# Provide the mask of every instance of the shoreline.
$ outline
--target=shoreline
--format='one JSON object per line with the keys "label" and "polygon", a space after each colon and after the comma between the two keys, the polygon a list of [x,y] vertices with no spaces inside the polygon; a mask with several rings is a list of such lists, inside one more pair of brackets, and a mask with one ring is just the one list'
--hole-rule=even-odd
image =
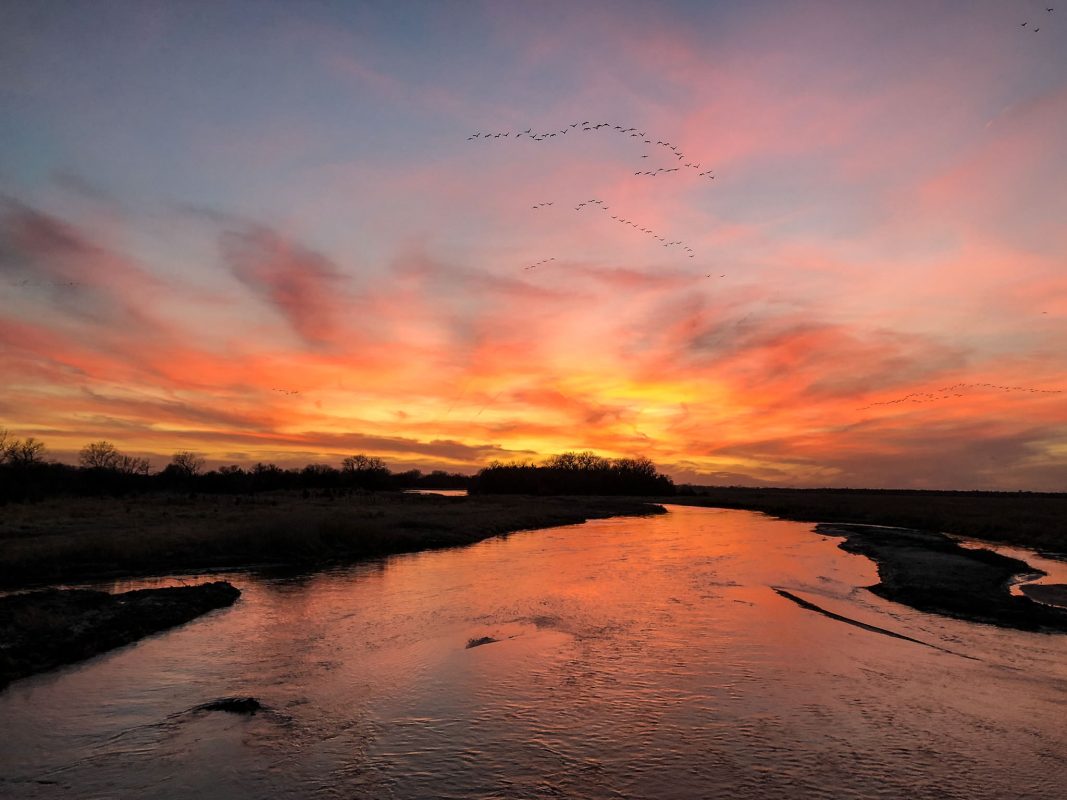
{"label": "shoreline", "polygon": [[241,594],[232,584],[220,581],[188,586],[136,590],[117,594],[85,589],[46,589],[0,597],[0,692],[16,680],[82,661],[191,621],[211,611],[233,605]]}
{"label": "shoreline", "polygon": [[962,547],[947,534],[911,529],[828,523],[815,525],[815,533],[844,538],[838,546],[843,550],[870,558],[877,566],[879,583],[865,588],[880,597],[924,612],[1024,631],[1067,633],[1067,610],[1037,602],[1024,587],[1025,596],[1011,594],[1010,587],[1015,576],[1036,572],[1025,562],[987,550]]}

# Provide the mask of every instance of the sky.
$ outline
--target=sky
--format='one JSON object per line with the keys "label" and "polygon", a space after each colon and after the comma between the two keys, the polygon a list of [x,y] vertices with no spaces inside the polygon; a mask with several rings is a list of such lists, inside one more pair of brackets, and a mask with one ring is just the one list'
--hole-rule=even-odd
{"label": "sky", "polygon": [[103,439],[162,468],[177,449],[201,452],[211,463],[332,463],[358,452],[381,456],[392,468],[472,472],[493,461],[535,461],[566,449],[651,458],[677,481],[709,484],[1067,490],[1067,9],[1029,0],[892,2],[276,2],[5,2],[0,12],[0,427],[45,441],[50,457],[73,463],[83,444]]}

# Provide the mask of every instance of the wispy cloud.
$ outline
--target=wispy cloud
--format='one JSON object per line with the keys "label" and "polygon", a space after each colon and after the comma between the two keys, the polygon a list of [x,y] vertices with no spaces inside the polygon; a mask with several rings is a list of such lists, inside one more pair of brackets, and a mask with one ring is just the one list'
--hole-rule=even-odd
{"label": "wispy cloud", "polygon": [[243,230],[224,232],[220,243],[224,260],[237,278],[268,300],[289,323],[295,331],[309,343],[320,345],[330,342],[337,332],[338,317],[343,311],[344,302],[342,277],[336,267],[322,255],[285,239],[275,232],[263,227],[254,227]]}

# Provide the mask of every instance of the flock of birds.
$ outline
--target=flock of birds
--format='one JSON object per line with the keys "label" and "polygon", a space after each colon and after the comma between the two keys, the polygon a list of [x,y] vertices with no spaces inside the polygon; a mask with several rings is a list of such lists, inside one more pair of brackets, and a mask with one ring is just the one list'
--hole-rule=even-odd
{"label": "flock of birds", "polygon": [[989,383],[958,383],[953,385],[939,388],[933,392],[914,392],[896,399],[872,403],[856,410],[865,410],[878,406],[896,405],[910,402],[916,404],[933,402],[947,399],[965,397],[965,393],[956,390],[963,389],[981,389],[997,391],[1006,393],[1015,392],[1025,392],[1037,394],[1062,394],[1065,390],[1043,389],[1031,387],[1001,385]]}
{"label": "flock of birds", "polygon": [[524,267],[525,270],[530,270],[556,260],[554,257],[552,258],[547,258],[535,263]]}
{"label": "flock of birds", "polygon": [[[611,218],[621,224],[629,226],[640,232],[644,233],[659,241],[665,248],[676,246],[681,246],[690,259],[695,257],[695,251],[681,240],[668,240],[651,229],[646,227],[641,224],[617,215],[611,215]],[[593,199],[581,202],[574,209],[579,212],[587,205],[595,206],[606,212],[610,209],[602,200]]]}
{"label": "flock of birds", "polygon": [[[631,227],[656,239],[665,247],[681,246],[690,259],[695,257],[695,251],[682,240],[674,240],[668,241],[665,236],[661,236],[652,229],[648,228],[641,224],[618,215],[611,215],[611,219]],[[599,207],[603,211],[607,212],[610,208],[604,201],[597,199],[579,202],[574,211],[580,211],[588,205]],[[538,210],[554,205],[553,200],[532,205],[532,210]],[[524,268],[529,269],[555,259],[547,259],[537,264]]]}
{"label": "flock of birds", "polygon": [[[696,176],[714,180],[713,170],[691,159],[672,142],[660,139],[654,140],[645,132],[633,126],[625,126],[608,122],[587,121],[573,122],[557,130],[535,132],[532,128],[520,131],[476,132],[467,137],[467,141],[507,139],[517,140],[522,137],[539,142],[552,138],[565,136],[570,132],[609,132],[630,138],[636,138],[639,142],[652,147],[660,147],[667,151],[663,154],[681,163],[671,167],[656,167],[651,169],[634,171],[634,175],[654,177],[663,174],[675,173],[684,169],[701,170]],[[645,225],[617,214],[610,217],[618,223],[627,226],[656,240],[665,248],[678,247],[690,258],[695,258],[695,250],[680,239],[670,239]],[[595,206],[606,212],[610,209],[603,200],[594,199],[580,202],[575,207],[575,211],[580,211],[587,206]],[[554,262],[556,258],[547,258],[534,264],[524,266],[523,270],[530,270]],[[542,210],[554,205],[554,200],[532,204],[532,210]],[[648,152],[640,158],[650,158]]]}
{"label": "flock of birds", "polygon": [[[571,131],[596,132],[603,130],[631,138],[636,138],[645,145],[663,147],[667,152],[663,154],[683,163],[671,169],[661,168],[654,171],[637,171],[635,175],[654,175],[666,172],[675,172],[683,168],[698,170],[703,166],[689,158],[674,144],[665,140],[653,140],[646,132],[640,131],[635,127],[626,127],[608,122],[593,122],[592,121],[575,122],[556,131],[533,132],[532,127],[524,131],[476,132],[467,137],[467,141],[480,140],[485,141],[512,137],[516,140],[524,136],[533,141],[541,142],[551,138],[564,136]],[[709,168],[699,172],[698,176],[714,180],[713,170]],[[644,154],[641,158],[647,158],[649,154]]]}
{"label": "flock of birds", "polygon": [[27,279],[22,279],[11,283],[11,285],[19,287],[74,287],[84,285],[76,281],[34,281]]}
{"label": "flock of birds", "polygon": [[[1040,27],[1036,25],[1032,27],[1031,26],[1030,30],[1035,33],[1040,32]],[[1020,27],[1026,28],[1029,24],[1029,21],[1025,21],[1021,23]],[[1051,7],[1046,7],[1046,12],[1050,13],[1054,12],[1055,9]]]}

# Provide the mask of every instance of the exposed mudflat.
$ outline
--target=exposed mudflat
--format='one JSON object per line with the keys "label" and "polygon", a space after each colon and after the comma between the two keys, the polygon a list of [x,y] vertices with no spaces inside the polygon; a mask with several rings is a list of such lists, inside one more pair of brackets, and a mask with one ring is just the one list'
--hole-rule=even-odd
{"label": "exposed mudflat", "polygon": [[143,637],[187,622],[211,610],[234,604],[241,592],[229,583],[222,581],[191,586],[136,590],[119,594],[83,589],[50,589],[0,597],[0,689],[18,678],[91,657],[100,653],[135,641]]}
{"label": "exposed mudflat", "polygon": [[1033,584],[1020,587],[1021,591],[1028,597],[1038,602],[1067,608],[1067,585],[1059,584]]}
{"label": "exposed mudflat", "polygon": [[[1067,632],[1067,612],[1035,601],[1028,597],[1012,595],[1009,588],[1012,579],[1037,571],[1022,561],[987,550],[963,548],[947,535],[925,531],[834,523],[817,525],[819,533],[846,537],[839,546],[844,550],[870,557],[877,565],[880,582],[867,588],[877,595],[922,611],[948,615],[962,619],[1021,630]],[[1035,596],[1031,591],[1040,587],[1028,587],[1028,594]]]}

